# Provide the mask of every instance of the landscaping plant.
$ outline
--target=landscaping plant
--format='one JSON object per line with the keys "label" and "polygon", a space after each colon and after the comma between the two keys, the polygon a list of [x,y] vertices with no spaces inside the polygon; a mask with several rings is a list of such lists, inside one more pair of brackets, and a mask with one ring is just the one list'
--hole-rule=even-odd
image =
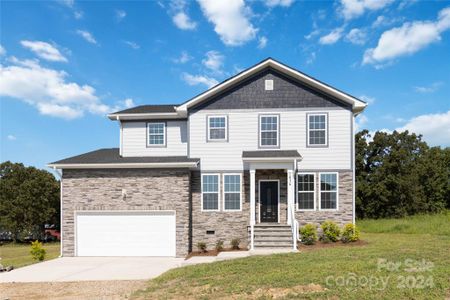
{"label": "landscaping plant", "polygon": [[34,260],[42,261],[45,259],[46,251],[42,246],[42,243],[37,240],[31,243],[31,248],[30,253]]}
{"label": "landscaping plant", "polygon": [[239,240],[241,239],[236,238],[231,240],[232,249],[238,250],[239,248],[240,250],[239,246],[241,241]]}
{"label": "landscaping plant", "polygon": [[342,231],[341,240],[344,243],[353,242],[358,241],[360,236],[360,232],[358,228],[354,224],[350,223],[346,224],[345,224]]}
{"label": "landscaping plant", "polygon": [[222,251],[224,249],[223,245],[224,247],[224,243],[223,240],[219,240],[216,242],[216,246],[215,247],[218,252]]}
{"label": "landscaping plant", "polygon": [[207,246],[205,242],[198,242],[197,245],[197,247],[199,251],[204,253],[207,252]]}
{"label": "landscaping plant", "polygon": [[314,245],[317,240],[317,229],[315,225],[309,223],[301,227],[299,231],[301,239],[301,242],[306,245]]}
{"label": "landscaping plant", "polygon": [[321,237],[321,241],[325,242],[325,243],[338,241],[341,232],[339,227],[335,222],[331,221],[326,221],[321,224],[322,233]]}

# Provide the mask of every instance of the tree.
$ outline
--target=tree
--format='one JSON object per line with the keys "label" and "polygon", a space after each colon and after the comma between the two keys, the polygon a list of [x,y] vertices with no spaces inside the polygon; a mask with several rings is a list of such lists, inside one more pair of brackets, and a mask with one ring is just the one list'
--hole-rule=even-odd
{"label": "tree", "polygon": [[12,232],[15,238],[21,233],[25,231],[33,231],[37,226],[42,233],[45,223],[50,223],[59,225],[59,214],[60,210],[59,193],[59,183],[52,174],[44,170],[40,170],[33,167],[26,167],[20,163],[13,163],[8,161],[0,164],[0,225],[2,228]]}

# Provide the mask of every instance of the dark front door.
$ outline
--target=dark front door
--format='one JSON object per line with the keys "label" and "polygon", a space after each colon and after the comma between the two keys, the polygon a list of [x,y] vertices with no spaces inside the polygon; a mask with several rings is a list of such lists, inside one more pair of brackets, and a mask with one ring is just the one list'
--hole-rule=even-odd
{"label": "dark front door", "polygon": [[260,181],[260,199],[261,203],[260,208],[261,208],[260,215],[260,222],[278,222],[278,181]]}

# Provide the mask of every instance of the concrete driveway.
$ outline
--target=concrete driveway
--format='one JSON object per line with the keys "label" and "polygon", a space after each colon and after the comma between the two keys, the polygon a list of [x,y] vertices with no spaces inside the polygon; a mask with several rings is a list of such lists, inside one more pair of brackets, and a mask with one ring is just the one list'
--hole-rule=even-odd
{"label": "concrete driveway", "polygon": [[24,267],[5,273],[0,273],[0,283],[15,282],[53,282],[76,281],[118,280],[135,280],[150,279],[156,277],[170,269],[181,266],[184,262],[184,258],[154,257],[64,257]]}

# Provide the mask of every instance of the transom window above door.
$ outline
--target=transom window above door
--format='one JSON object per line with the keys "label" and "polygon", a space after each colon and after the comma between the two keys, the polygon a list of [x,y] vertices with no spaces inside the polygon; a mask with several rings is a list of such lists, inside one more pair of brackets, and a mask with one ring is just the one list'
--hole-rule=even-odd
{"label": "transom window above door", "polygon": [[227,136],[227,117],[225,116],[208,116],[207,123],[208,121],[208,141],[226,141],[228,137]]}
{"label": "transom window above door", "polygon": [[150,146],[165,146],[166,144],[166,133],[165,128],[166,124],[163,122],[150,122],[152,123],[147,123],[148,134],[148,138],[147,145]]}
{"label": "transom window above door", "polygon": [[266,148],[275,148],[279,146],[279,115],[260,115],[259,126],[260,126],[259,131],[259,146]]}

